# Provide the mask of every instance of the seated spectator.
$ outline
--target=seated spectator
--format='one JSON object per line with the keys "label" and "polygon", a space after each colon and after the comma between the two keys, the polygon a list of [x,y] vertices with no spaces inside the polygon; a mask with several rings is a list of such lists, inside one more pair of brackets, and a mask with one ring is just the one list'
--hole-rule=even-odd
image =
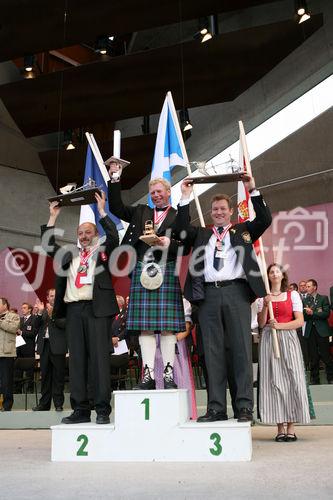
{"label": "seated spectator", "polygon": [[13,391],[14,369],[14,363],[16,355],[16,333],[20,323],[20,319],[17,313],[9,311],[9,304],[7,299],[3,297],[0,297],[0,391],[3,395],[2,411],[11,411],[13,403]]}

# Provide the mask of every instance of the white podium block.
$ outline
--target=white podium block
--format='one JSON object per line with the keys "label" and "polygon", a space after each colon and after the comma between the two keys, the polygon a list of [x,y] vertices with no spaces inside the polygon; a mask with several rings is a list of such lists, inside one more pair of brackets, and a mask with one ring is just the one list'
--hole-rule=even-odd
{"label": "white podium block", "polygon": [[238,423],[234,420],[205,423],[197,423],[189,420],[189,400],[187,390],[160,390],[158,391],[123,391],[115,392],[115,424],[101,425],[93,424],[60,425],[52,427],[52,461],[82,461],[87,462],[110,461],[124,461],[147,462],[153,461],[202,462],[251,461],[252,451],[251,428],[249,423]]}
{"label": "white podium block", "polygon": [[150,431],[154,429],[165,430],[186,422],[189,420],[190,410],[190,403],[187,389],[163,390],[143,391],[139,390],[125,391],[114,391],[115,411],[115,426],[117,429],[132,428],[139,429],[143,431],[147,429]]}

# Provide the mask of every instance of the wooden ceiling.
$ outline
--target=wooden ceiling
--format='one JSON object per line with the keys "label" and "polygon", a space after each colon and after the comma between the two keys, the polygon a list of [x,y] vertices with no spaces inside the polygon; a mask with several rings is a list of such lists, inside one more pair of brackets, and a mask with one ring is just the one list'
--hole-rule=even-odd
{"label": "wooden ceiling", "polygon": [[[34,79],[27,79],[0,86],[0,98],[25,136],[29,137],[76,128],[87,130],[100,126],[112,129],[115,121],[159,113],[167,90],[171,89],[177,110],[183,107],[189,108],[233,100],[266,74],[323,25],[322,15],[316,15],[301,26],[292,19],[243,30],[220,34],[207,43],[201,44],[195,40],[146,51],[113,57],[96,58],[92,51],[90,56],[85,46],[102,34],[116,34],[128,43],[133,32],[198,18],[206,15],[250,7],[261,4],[271,4],[265,0],[159,0],[146,0],[142,4],[136,0],[80,0],[61,0],[51,2],[20,0],[4,0],[0,28],[0,60],[16,59],[18,65],[25,54],[41,54],[38,59],[49,68]],[[46,172],[55,188],[72,181],[82,182],[86,146],[81,146],[72,151],[47,151],[39,154]],[[151,168],[155,135],[149,134],[122,140],[122,155],[136,165],[124,177],[125,188],[130,188],[146,175]],[[110,141],[98,140],[104,157],[110,154],[112,146]]]}

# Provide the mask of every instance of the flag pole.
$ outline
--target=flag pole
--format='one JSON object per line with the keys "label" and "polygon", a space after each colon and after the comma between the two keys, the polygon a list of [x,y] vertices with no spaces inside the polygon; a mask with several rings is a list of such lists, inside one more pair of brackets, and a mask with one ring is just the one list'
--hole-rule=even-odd
{"label": "flag pole", "polygon": [[[262,240],[261,236],[258,241],[259,243],[259,253],[262,264],[261,268],[260,268],[266,291],[267,295],[271,293],[269,283],[267,272],[267,267]],[[246,167],[246,171],[252,176],[252,171],[248,152],[244,127],[242,121],[239,121],[240,139],[242,149]],[[272,333],[273,349],[275,358],[280,359],[280,351],[278,342],[277,337],[276,329],[272,328]],[[269,318],[274,320],[274,316],[273,307],[271,301],[268,304]]]}
{"label": "flag pole", "polygon": [[[167,98],[169,103],[169,107],[171,111],[174,115],[174,123],[178,133],[179,137],[182,138],[182,133],[179,124],[177,113],[174,104],[171,92],[169,90],[167,93]],[[193,185],[193,195],[201,226],[205,228],[205,224],[201,207],[198,196],[195,192],[195,188]],[[192,174],[187,153],[183,139],[180,143],[184,160],[185,159],[188,176],[191,176]]]}

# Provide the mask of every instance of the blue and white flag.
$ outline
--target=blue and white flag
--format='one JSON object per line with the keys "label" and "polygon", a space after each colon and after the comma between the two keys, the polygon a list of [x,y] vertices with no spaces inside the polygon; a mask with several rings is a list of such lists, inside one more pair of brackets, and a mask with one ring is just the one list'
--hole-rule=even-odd
{"label": "blue and white flag", "polygon": [[[171,184],[171,170],[177,165],[186,166],[188,159],[181,131],[176,110],[173,101],[171,92],[168,92],[166,96],[160,117],[158,127],[154,156],[151,177],[151,179],[158,178],[166,178]],[[149,205],[153,207],[150,197],[149,198]]]}
{"label": "blue and white flag", "polygon": [[[88,143],[87,149],[85,169],[84,180],[84,184],[88,183],[89,178],[93,179],[98,187],[107,194],[107,183],[109,179],[109,175],[105,166],[106,165],[102,165],[103,171],[99,166],[89,144]],[[96,224],[100,236],[106,235],[102,227],[99,223],[100,216],[97,208],[97,204],[91,204],[89,205],[82,205],[80,215],[80,223],[89,222]],[[105,211],[113,221],[119,230],[124,229],[120,219],[111,214],[108,208],[108,202],[105,206]]]}

